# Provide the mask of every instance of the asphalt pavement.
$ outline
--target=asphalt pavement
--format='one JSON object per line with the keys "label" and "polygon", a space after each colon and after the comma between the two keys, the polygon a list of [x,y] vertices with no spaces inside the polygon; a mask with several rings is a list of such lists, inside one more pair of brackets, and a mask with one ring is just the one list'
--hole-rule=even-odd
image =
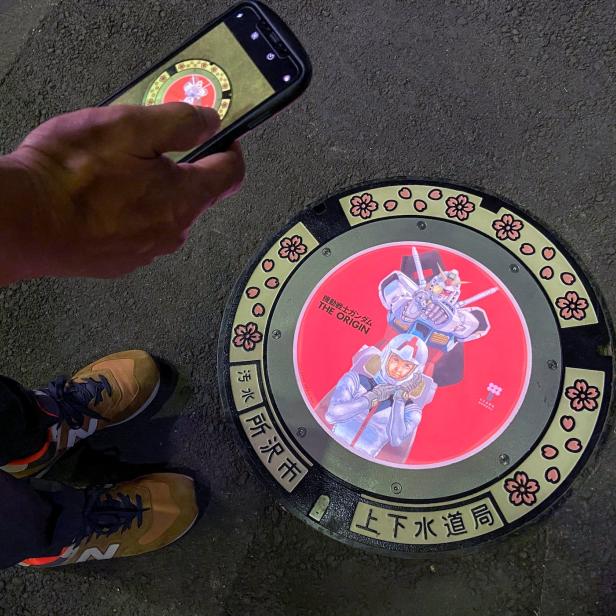
{"label": "asphalt pavement", "polygon": [[[182,250],[120,280],[37,280],[0,290],[0,371],[32,387],[108,353],[126,348],[144,348],[176,365],[180,376],[174,395],[158,413],[93,438],[54,470],[55,476],[78,482],[119,472],[116,458],[129,465],[168,463],[171,468],[191,468],[211,501],[196,528],[174,546],[147,556],[44,571],[15,568],[0,572],[0,613],[10,615],[92,614],[249,616],[474,615],[527,616],[604,615],[616,613],[616,463],[616,446],[610,438],[589,477],[575,483],[570,495],[550,516],[509,538],[470,553],[403,561],[364,553],[324,537],[279,508],[244,461],[218,401],[215,352],[220,318],[232,285],[258,245],[293,215],[318,197],[365,180],[401,175],[438,178],[479,186],[506,197],[540,219],[572,247],[601,291],[612,314],[616,306],[614,224],[616,168],[614,0],[595,0],[319,1],[270,1],[297,33],[314,61],[313,85],[297,103],[243,139],[248,175],[242,191],[202,216]],[[98,102],[230,5],[226,2],[189,0],[65,0],[33,2],[2,0],[0,6],[0,152],[9,152],[34,126],[54,115]]]}

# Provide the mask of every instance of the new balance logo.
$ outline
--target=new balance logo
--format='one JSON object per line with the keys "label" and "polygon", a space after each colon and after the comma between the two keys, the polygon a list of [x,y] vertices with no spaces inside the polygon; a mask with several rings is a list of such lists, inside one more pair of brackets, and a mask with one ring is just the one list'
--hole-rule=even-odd
{"label": "new balance logo", "polygon": [[83,552],[75,562],[85,562],[91,559],[94,560],[101,560],[110,559],[114,557],[116,553],[120,546],[120,544],[110,544],[107,548],[103,553],[99,548],[95,547],[89,548],[83,551]]}
{"label": "new balance logo", "polygon": [[87,429],[82,428],[77,430],[71,428],[68,432],[66,448],[70,448],[79,440],[86,438],[91,435],[96,431],[98,422],[97,419],[89,418]]}

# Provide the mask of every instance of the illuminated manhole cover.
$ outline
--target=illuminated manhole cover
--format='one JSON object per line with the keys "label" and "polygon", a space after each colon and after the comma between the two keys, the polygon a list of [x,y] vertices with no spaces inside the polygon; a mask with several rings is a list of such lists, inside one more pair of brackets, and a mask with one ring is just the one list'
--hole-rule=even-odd
{"label": "illuminated manhole cover", "polygon": [[325,533],[347,543],[400,555],[461,547],[497,537],[530,520],[561,496],[590,454],[602,430],[609,407],[612,375],[609,333],[600,306],[587,279],[552,235],[511,205],[482,192],[448,184],[391,181],[368,184],[324,200],[298,216],[257,255],[239,281],[225,315],[219,353],[220,382],[226,404],[237,425],[250,460],[286,508]]}
{"label": "illuminated manhole cover", "polygon": [[194,105],[213,108],[217,110],[221,119],[225,117],[230,107],[232,99],[232,88],[230,80],[224,70],[215,64],[203,59],[192,59],[181,61],[169,67],[157,76],[144,95],[143,102],[146,106],[172,102],[186,102]]}

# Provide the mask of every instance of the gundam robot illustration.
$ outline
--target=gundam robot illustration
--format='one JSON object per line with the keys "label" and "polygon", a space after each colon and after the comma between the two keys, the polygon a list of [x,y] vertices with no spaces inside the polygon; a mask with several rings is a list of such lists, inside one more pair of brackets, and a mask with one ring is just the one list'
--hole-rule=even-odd
{"label": "gundam robot illustration", "polygon": [[198,80],[192,75],[191,81],[186,83],[184,86],[185,97],[182,101],[193,105],[200,105],[202,97],[206,96],[208,87],[202,80]]}
{"label": "gundam robot illustration", "polygon": [[452,385],[462,380],[464,360],[463,343],[477,339],[488,333],[490,326],[488,318],[484,310],[472,304],[497,292],[499,288],[493,287],[466,299],[460,300],[462,282],[456,269],[447,271],[442,268],[439,253],[433,252],[425,255],[428,266],[435,273],[428,282],[424,276],[424,266],[415,247],[412,247],[412,268],[406,256],[402,266],[408,273],[394,271],[381,282],[379,290],[381,302],[388,312],[388,322],[395,332],[412,334],[424,341],[429,350],[427,372],[439,386]]}
{"label": "gundam robot illustration", "polygon": [[383,350],[373,347],[363,346],[354,357],[351,370],[342,376],[332,393],[324,418],[333,426],[332,430],[337,440],[370,458],[378,458],[399,463],[404,463],[411,449],[422,414],[423,409],[433,398],[437,387],[433,379],[423,373],[428,357],[428,348],[421,338],[413,334],[402,334],[393,338]]}

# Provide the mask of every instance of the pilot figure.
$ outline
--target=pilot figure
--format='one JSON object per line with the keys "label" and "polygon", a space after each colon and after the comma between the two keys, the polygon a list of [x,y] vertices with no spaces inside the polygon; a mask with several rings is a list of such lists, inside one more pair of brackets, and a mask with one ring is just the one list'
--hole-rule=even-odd
{"label": "pilot figure", "polygon": [[339,441],[372,458],[376,457],[386,446],[397,462],[403,463],[411,449],[422,414],[423,407],[433,399],[437,386],[431,378],[422,373],[428,356],[427,346],[417,335],[402,334],[393,338],[382,351],[375,347],[363,346],[354,358],[352,369],[342,376],[334,390],[324,418],[333,425],[333,433]]}

